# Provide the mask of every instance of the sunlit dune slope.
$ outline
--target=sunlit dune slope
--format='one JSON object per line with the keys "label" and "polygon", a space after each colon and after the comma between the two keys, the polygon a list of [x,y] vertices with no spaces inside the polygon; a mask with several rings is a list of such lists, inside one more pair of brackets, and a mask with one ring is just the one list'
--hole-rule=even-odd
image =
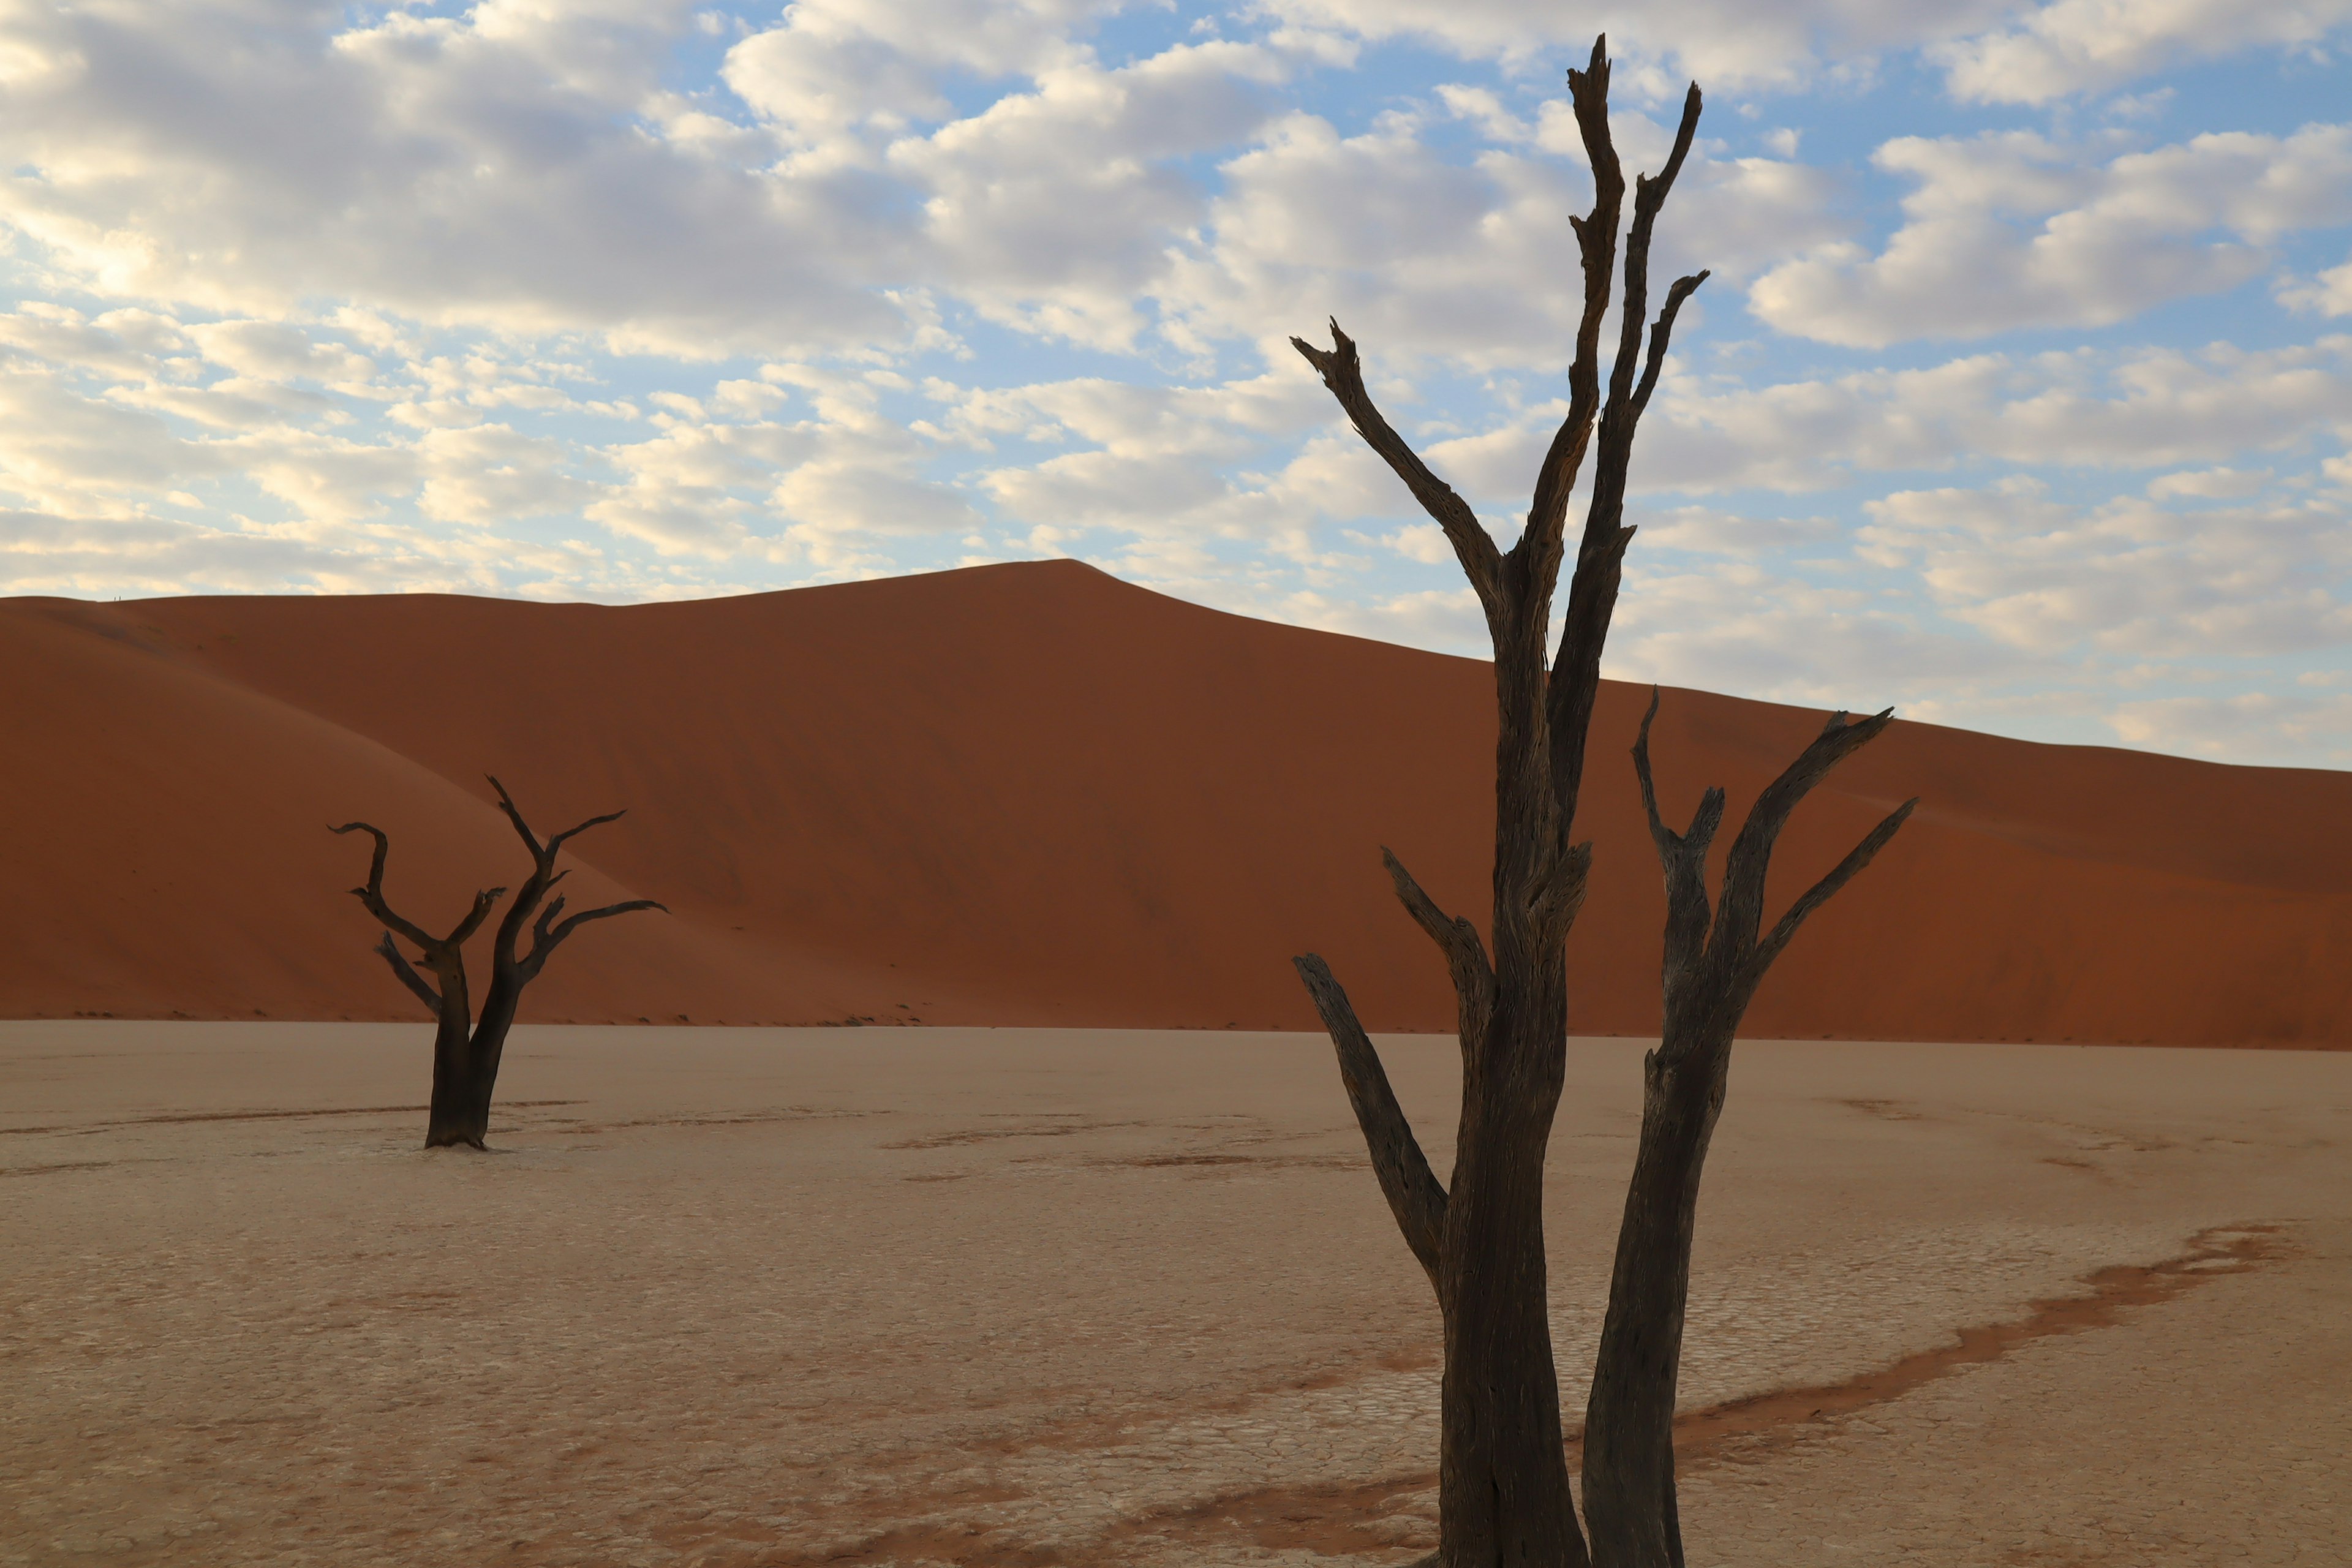
{"label": "sunlit dune slope", "polygon": [[[522,861],[482,775],[497,773],[543,830],[624,805],[629,816],[581,839],[575,902],[646,895],[671,908],[583,929],[529,994],[530,1019],[1312,1027],[1289,956],[1325,953],[1374,1028],[1445,1029],[1453,1006],[1436,955],[1389,894],[1378,847],[1391,845],[1443,903],[1484,919],[1493,716],[1481,664],[1236,617],[1150,594],[1075,563],[1045,562],[711,601],[611,607],[433,596],[0,602],[4,901],[0,900],[0,1015],[405,1018],[418,1011],[369,951],[376,931],[352,898],[367,847],[325,828],[361,816],[391,831],[393,901],[428,925],[454,922],[475,886],[520,880]],[[1893,847],[1800,937],[1749,1013],[1751,1036],[2337,1044],[2352,1038],[2352,774],[2233,767],[1898,724],[1806,804],[1776,863],[1775,897],[1790,898],[1902,797],[1926,799]],[[1646,691],[1603,689],[1580,829],[1598,845],[1592,891],[1571,943],[1574,1029],[1633,1034],[1654,1028],[1662,900],[1626,754]],[[1735,813],[1822,721],[1818,713],[1670,690],[1653,742],[1668,812],[1686,816],[1705,784],[1728,785]]]}

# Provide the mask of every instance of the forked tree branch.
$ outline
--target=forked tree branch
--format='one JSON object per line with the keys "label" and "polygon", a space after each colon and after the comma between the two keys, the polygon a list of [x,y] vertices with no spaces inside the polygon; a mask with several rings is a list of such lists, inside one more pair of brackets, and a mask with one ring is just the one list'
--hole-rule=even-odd
{"label": "forked tree branch", "polygon": [[1709,930],[1710,902],[1706,879],[1707,858],[1726,807],[1726,794],[1719,786],[1705,790],[1688,829],[1679,834],[1664,825],[1657,802],[1649,752],[1650,731],[1660,706],[1660,691],[1654,686],[1651,702],[1642,721],[1633,756],[1649,829],[1664,875],[1668,910],[1664,949],[1664,982],[1670,994],[1701,957]]}
{"label": "forked tree branch", "polygon": [[1892,709],[1850,722],[1845,712],[1832,713],[1819,734],[1758,797],[1729,851],[1725,870],[1725,895],[1711,943],[1731,942],[1730,955],[1743,961],[1753,953],[1762,916],[1764,884],[1773,847],[1794,808],[1838,763],[1884,731],[1892,721]]}
{"label": "forked tree branch", "polygon": [[498,795],[500,808],[537,862],[543,858],[545,851],[523,818],[502,783],[494,775],[485,774]]}
{"label": "forked tree branch", "polygon": [[[505,989],[517,992],[541,973],[552,951],[582,924],[643,909],[667,910],[666,906],[654,900],[635,900],[577,913],[556,923],[566,900],[559,895],[541,910],[541,900],[571,872],[555,868],[556,858],[565,842],[594,826],[614,821],[626,815],[625,809],[593,816],[541,842],[502,784],[495,775],[486,775],[499,796],[499,807],[533,857],[533,869],[501,924],[494,954],[494,987],[505,977]],[[521,931],[536,910],[539,917],[531,926],[532,946],[527,954],[517,954]]]}
{"label": "forked tree branch", "polygon": [[[1580,796],[1586,746],[1598,686],[1600,660],[1618,595],[1622,560],[1633,531],[1622,525],[1622,506],[1634,436],[1656,381],[1679,310],[1708,274],[1702,272],[1675,281],[1651,332],[1645,365],[1643,346],[1651,244],[1654,226],[1690,150],[1703,107],[1703,96],[1695,83],[1688,89],[1673,151],[1662,174],[1636,179],[1633,219],[1627,237],[1619,346],[1612,365],[1608,403],[1600,412],[1591,493],[1548,693],[1553,783],[1563,817],[1573,819]],[[1593,278],[1592,258],[1587,254],[1588,289]],[[1605,94],[1599,114],[1605,135]],[[1588,156],[1594,134],[1587,128]]]}
{"label": "forked tree branch", "polygon": [[1363,1134],[1381,1189],[1406,1243],[1436,1289],[1440,1244],[1448,1196],[1432,1170],[1398,1101],[1374,1047],[1355,1015],[1344,991],[1320,956],[1309,952],[1293,961],[1334,1043],[1342,1079]]}
{"label": "forked tree branch", "polygon": [[[1649,736],[1661,700],[1655,687],[1633,753],[1645,813],[1665,876],[1668,904],[1664,976],[1670,1011],[1680,997],[1703,994],[1726,1006],[1735,1023],[1764,975],[1803,923],[1861,870],[1893,837],[1918,803],[1915,796],[1879,823],[1840,863],[1800,897],[1759,941],[1767,877],[1772,848],[1794,808],[1831,769],[1887,728],[1893,710],[1848,723],[1846,713],[1832,714],[1813,742],[1759,795],[1727,854],[1721,891],[1709,922],[1706,860],[1724,814],[1724,792],[1718,787],[1706,791],[1689,830],[1680,835],[1664,826],[1657,805],[1649,754]],[[1683,1042],[1685,1050],[1709,1044],[1695,1036]]]}
{"label": "forked tree branch", "polygon": [[424,979],[399,951],[393,934],[386,931],[375,950],[386,962],[397,979],[421,1000],[437,1016],[442,1006],[442,994]]}
{"label": "forked tree branch", "polygon": [[1500,554],[1492,538],[1470,507],[1428,467],[1381,414],[1365,387],[1357,346],[1333,319],[1329,323],[1335,348],[1326,352],[1294,335],[1290,342],[1320,375],[1363,440],[1391,467],[1447,537],[1492,622],[1505,602]]}
{"label": "forked tree branch", "polygon": [[1647,362],[1630,405],[1636,419],[1645,410],[1656,384],[1680,308],[1712,274],[1708,268],[1677,279],[1670,288],[1667,300],[1653,327],[1647,353]]}
{"label": "forked tree branch", "polygon": [[1418,925],[1435,942],[1446,958],[1457,996],[1459,1037],[1466,1049],[1480,1037],[1492,1009],[1496,984],[1493,969],[1475,925],[1466,918],[1447,916],[1420,886],[1391,850],[1383,846],[1381,858],[1402,902]]}
{"label": "forked tree branch", "polygon": [[553,949],[584,923],[648,908],[669,913],[665,904],[651,899],[637,899],[579,912],[553,925],[567,901],[561,894],[548,902],[533,926],[533,943],[530,952],[520,959],[517,966],[520,978],[525,981],[537,977]]}
{"label": "forked tree branch", "polygon": [[337,835],[363,830],[375,840],[367,885],[351,890],[380,922],[415,943],[425,954],[429,963],[439,963],[471,936],[506,890],[502,886],[477,892],[471,911],[446,938],[436,935],[394,912],[383,897],[383,881],[388,852],[388,838],[383,830],[364,822],[352,822],[329,829]]}
{"label": "forked tree branch", "polygon": [[[1655,221],[1678,175],[1693,142],[1704,100],[1695,82],[1689,86],[1675,144],[1664,169],[1656,176],[1643,174],[1636,179],[1635,215],[1627,235],[1620,343],[1612,367],[1610,397],[1612,412],[1626,409],[1633,397],[1635,369],[1643,359],[1642,343],[1646,310],[1649,254]],[[1698,285],[1695,279],[1683,279],[1675,286],[1685,299]],[[1668,309],[1661,317],[1670,327],[1672,313],[1680,308],[1671,290]]]}
{"label": "forked tree branch", "polygon": [[1751,963],[1758,977],[1774,962],[1803,922],[1869,863],[1892,838],[1920,802],[1915,795],[1880,822],[1838,865],[1792,904],[1759,943]]}
{"label": "forked tree branch", "polygon": [[1570,407],[1539,468],[1527,523],[1513,552],[1529,581],[1539,581],[1547,603],[1556,582],[1568,504],[1589,447],[1600,399],[1598,356],[1600,332],[1610,305],[1623,181],[1609,123],[1607,100],[1610,73],[1604,35],[1598,38],[1585,71],[1568,71],[1571,103],[1594,180],[1594,204],[1589,215],[1569,217],[1579,242],[1584,295],[1570,373]]}

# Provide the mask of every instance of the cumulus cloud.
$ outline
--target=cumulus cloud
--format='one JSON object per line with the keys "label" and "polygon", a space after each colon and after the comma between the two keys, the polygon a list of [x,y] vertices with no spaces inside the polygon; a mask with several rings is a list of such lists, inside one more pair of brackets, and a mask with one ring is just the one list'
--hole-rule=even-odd
{"label": "cumulus cloud", "polygon": [[[1709,267],[1635,454],[1637,544],[1612,670],[1817,702],[1897,699],[1912,712],[2105,714],[2128,664],[2148,743],[2172,745],[2243,709],[2169,702],[2201,659],[2333,659],[2343,642],[2352,405],[2352,268],[2326,228],[2352,223],[2352,141],[2340,124],[2140,143],[2138,132],[2019,131],[1969,102],[2050,102],[2178,63],[2329,37],[2336,0],[2211,9],[1983,0],[1684,0],[1572,15],[1491,0],[1288,0],[1178,16],[1115,0],[800,0],[753,27],[669,0],[519,0],[357,10],[331,0],[110,1],[0,12],[0,270],[19,302],[0,311],[0,570],[20,592],[429,589],[593,597],[667,597],[1063,551],[1205,603],[1349,632],[1471,651],[1483,636],[1449,549],[1283,341],[1336,314],[1361,340],[1382,406],[1507,538],[1555,422],[1580,291],[1570,221],[1591,192],[1558,72],[1605,26],[1619,50],[1617,138],[1631,173],[1663,161],[1685,74],[1715,95],[1658,240],[1654,278]],[[2098,324],[2219,289],[2262,321],[2040,352],[1998,334]],[[1872,73],[1929,43],[1958,97],[1950,134],[1903,137],[1911,99]],[[1876,363],[1849,349],[1979,335],[1979,351]],[[2160,83],[2095,117],[2109,127],[2177,121]],[[2257,720],[2274,742],[2299,722],[2291,705]]]}
{"label": "cumulus cloud", "polygon": [[1827,586],[1747,562],[1706,572],[1664,571],[1631,563],[1604,670],[1610,678],[1723,690],[1816,706],[1869,710],[1934,689],[1948,696],[1955,683],[1990,683],[2016,677],[2027,662],[2017,654],[1959,628],[1923,626],[1917,617],[1852,586]]}
{"label": "cumulus cloud", "polygon": [[2067,96],[2109,89],[2175,63],[2221,57],[2257,47],[2287,47],[2313,46],[2352,21],[2352,0],[2169,0],[2164,5],[2130,4],[2124,0],[2052,0],[2015,24],[1937,47],[1955,97],[1981,102],[2040,104]]}
{"label": "cumulus cloud", "polygon": [[2186,695],[2118,703],[2105,720],[2118,739],[2126,744],[2240,763],[2282,758],[2326,758],[2339,764],[2352,757],[2352,694],[2291,689]]}
{"label": "cumulus cloud", "polygon": [[2014,648],[2047,654],[2084,644],[2112,653],[2173,658],[2216,653],[2242,658],[2305,651],[2352,642],[2352,606],[2342,602],[2346,574],[2352,563],[2343,504],[2273,494],[2242,504],[2184,510],[2126,496],[2091,508],[2058,501],[2040,481],[2021,476],[1988,489],[1898,492],[1866,505],[1874,522],[1860,533],[1864,549],[1885,565],[1916,564],[1920,580],[1947,613]]}
{"label": "cumulus cloud", "polygon": [[[1633,476],[1637,488],[1649,490],[1721,491],[1750,487],[1797,491],[1833,488],[1860,473],[1939,468],[1986,462],[2144,469],[2221,461],[2243,453],[2303,449],[2352,423],[2352,337],[2332,336],[2308,345],[2255,352],[2219,343],[2195,353],[2150,348],[2116,353],[1973,354],[1916,370],[1874,370],[1757,386],[1697,379],[1664,383],[1644,426]],[[1529,471],[1541,437],[1534,425],[1517,426],[1511,466]]]}
{"label": "cumulus cloud", "polygon": [[918,121],[942,121],[955,117],[946,79],[961,76],[994,79],[1036,73],[1058,64],[1074,64],[1082,53],[1073,38],[1094,21],[1120,8],[1118,0],[795,0],[777,23],[731,47],[721,75],[739,96],[798,144],[822,144],[841,132],[875,124],[892,132]]}
{"label": "cumulus cloud", "polygon": [[2126,320],[2171,298],[2229,289],[2263,272],[2271,242],[2290,232],[2352,222],[2352,125],[2311,125],[2287,137],[2219,132],[2169,146],[2098,159],[2034,132],[2000,132],[1965,138],[1902,138],[1884,143],[1872,159],[1879,168],[1915,182],[1903,205],[1905,222],[1876,255],[1842,240],[1767,271],[1749,289],[1749,309],[1775,328],[1826,342],[1874,348],[1916,338],[1979,336],[2023,327],[2101,326]]}
{"label": "cumulus cloud", "polygon": [[1682,76],[1724,89],[1793,85],[1830,64],[1962,34],[2000,20],[2010,8],[2000,0],[1654,0],[1640,5],[1611,4],[1593,8],[1530,7],[1513,0],[1270,0],[1269,10],[1301,28],[1327,29],[1363,39],[1420,38],[1465,56],[1523,62],[1572,47],[1583,49],[1602,31],[1633,64],[1619,78],[1652,96],[1680,91]]}
{"label": "cumulus cloud", "polygon": [[2352,315],[2352,260],[2320,273],[2309,282],[2288,280],[2281,290],[2282,301],[2294,308],[2313,310],[2328,316]]}
{"label": "cumulus cloud", "polygon": [[924,234],[942,256],[952,256],[959,290],[992,316],[1098,346],[1124,347],[1149,321],[1138,303],[1166,270],[1171,239],[1199,221],[1206,195],[1174,161],[1234,145],[1268,118],[1275,106],[1263,89],[1286,74],[1283,59],[1254,46],[1213,43],[1173,47],[1131,66],[1107,71],[1084,59],[1040,69],[1034,91],[1003,96],[984,111],[890,148],[890,163],[925,187]]}
{"label": "cumulus cloud", "polygon": [[483,325],[518,333],[592,330],[625,345],[699,354],[730,342],[773,345],[887,341],[903,324],[866,279],[904,271],[898,234],[853,181],[818,174],[787,178],[646,132],[669,39],[686,24],[679,4],[541,6],[497,0],[451,18],[398,11],[353,25],[344,5],[287,2],[262,17],[245,5],[196,0],[166,7],[16,7],[0,20],[0,46],[23,68],[0,102],[0,133],[16,151],[16,174],[0,184],[0,216],[48,265],[100,294],[270,319],[309,298],[360,299],[424,321]]}

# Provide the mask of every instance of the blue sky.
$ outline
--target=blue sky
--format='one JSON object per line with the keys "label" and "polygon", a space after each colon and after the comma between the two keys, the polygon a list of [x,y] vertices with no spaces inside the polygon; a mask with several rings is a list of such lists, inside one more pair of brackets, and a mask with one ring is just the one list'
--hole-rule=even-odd
{"label": "blue sky", "polygon": [[713,595],[1059,553],[1218,607],[1452,651],[1480,651],[1477,613],[1434,529],[1353,438],[1284,340],[1334,315],[1361,342],[1383,406],[1507,539],[1558,409],[1578,284],[1566,218],[1589,200],[1561,77],[1605,27],[1617,60],[1618,141],[1634,167],[1655,167],[1686,79],[1708,94],[1700,145],[1662,223],[1659,275],[1710,266],[1636,451],[1632,557],[1607,673],[2030,735],[2256,762],[2352,766],[2352,0],[1658,0],[1630,9],[1474,0],[1268,0],[1225,8],[1033,0],[808,0],[785,7],[548,0],[383,6],[257,0],[1,6],[0,592],[83,595],[428,590],[613,601]]}

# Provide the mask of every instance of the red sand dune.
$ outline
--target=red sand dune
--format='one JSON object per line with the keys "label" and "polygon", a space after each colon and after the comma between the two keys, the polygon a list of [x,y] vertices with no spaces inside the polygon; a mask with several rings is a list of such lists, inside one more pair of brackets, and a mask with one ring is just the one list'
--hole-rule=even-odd
{"label": "red sand dune", "polygon": [[[659,897],[673,909],[586,928],[528,995],[531,1019],[1313,1027],[1289,956],[1324,952],[1374,1028],[1445,1030],[1453,1009],[1438,957],[1391,900],[1378,853],[1391,844],[1444,904],[1484,917],[1492,709],[1483,664],[1211,612],[1060,561],[710,601],[613,607],[435,596],[0,601],[5,648],[0,1015],[395,1019],[419,1012],[368,950],[377,932],[347,889],[363,876],[367,846],[325,826],[362,816],[391,832],[393,901],[429,925],[452,922],[474,887],[519,879],[520,858],[482,775],[498,773],[542,829],[624,805],[631,815],[581,839],[576,898]],[[1901,722],[1807,802],[1782,847],[1774,889],[1787,899],[1903,796],[1926,801],[1881,860],[1804,931],[1751,1009],[1750,1036],[2341,1045],[2352,1040],[2352,774],[2221,766],[2108,749],[2046,746]],[[1593,889],[1570,946],[1577,1031],[1638,1034],[1654,1029],[1662,898],[1626,756],[1645,691],[1612,684],[1602,692],[1580,832],[1598,844]],[[1654,744],[1668,810],[1686,816],[1703,785],[1727,784],[1736,814],[1822,722],[1817,713],[1679,689],[1668,692]]]}

